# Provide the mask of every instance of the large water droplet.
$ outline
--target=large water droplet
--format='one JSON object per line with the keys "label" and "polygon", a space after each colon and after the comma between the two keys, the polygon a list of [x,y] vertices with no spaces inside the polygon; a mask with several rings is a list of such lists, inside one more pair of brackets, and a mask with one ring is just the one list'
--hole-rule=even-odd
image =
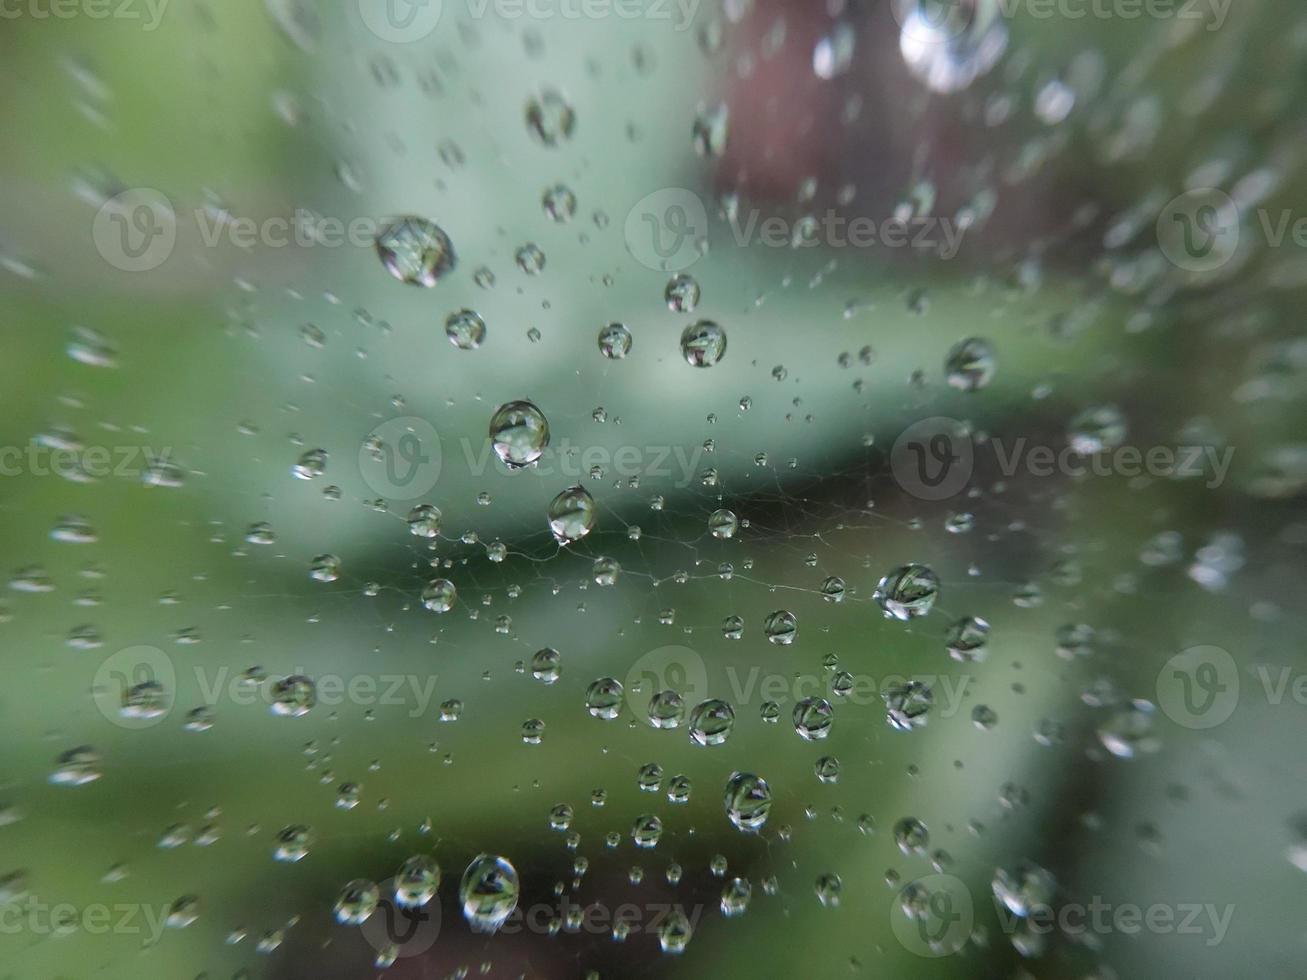
{"label": "large water droplet", "polygon": [[681,336],[681,350],[686,362],[695,367],[709,367],[718,363],[724,355],[727,344],[726,332],[720,326],[711,321],[703,320],[685,328]]}
{"label": "large water droplet", "polygon": [[548,510],[548,522],[551,533],[560,544],[568,544],[579,540],[591,532],[595,522],[595,503],[593,497],[583,487],[575,485],[559,493],[550,504]]}
{"label": "large water droplet", "polygon": [[519,880],[516,870],[508,860],[502,857],[483,853],[477,856],[466,869],[460,883],[459,894],[464,916],[474,932],[493,933],[499,929],[516,908],[519,895]]}
{"label": "large water droplet", "polygon": [[928,614],[939,594],[939,581],[934,572],[926,565],[912,563],[898,568],[880,580],[874,594],[875,599],[887,617],[905,621]]}
{"label": "large water droplet", "polygon": [[376,240],[376,249],[385,268],[399,281],[423,287],[432,287],[457,264],[453,245],[444,231],[434,223],[420,217],[408,216],[389,224],[381,231]]}
{"label": "large water droplet", "polygon": [[549,442],[550,432],[547,419],[537,406],[526,400],[518,400],[501,405],[490,420],[489,433],[495,453],[509,467],[518,468],[531,464],[540,458]]}
{"label": "large water droplet", "polygon": [[689,734],[694,743],[704,746],[711,746],[723,744],[732,732],[735,721],[735,711],[728,702],[718,699],[710,699],[697,704],[691,712],[689,720]]}
{"label": "large water droplet", "polygon": [[755,774],[744,772],[734,772],[728,780],[725,787],[724,804],[726,815],[738,829],[749,832],[758,831],[766,822],[772,803],[772,794],[766,781]]}

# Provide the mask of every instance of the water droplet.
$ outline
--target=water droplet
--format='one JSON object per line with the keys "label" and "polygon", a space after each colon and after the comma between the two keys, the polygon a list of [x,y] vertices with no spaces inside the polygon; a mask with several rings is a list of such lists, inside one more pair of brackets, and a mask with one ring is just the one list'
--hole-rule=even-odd
{"label": "water droplet", "polygon": [[828,908],[839,907],[842,889],[842,882],[839,876],[833,873],[825,873],[818,877],[815,884],[815,892],[821,905]]}
{"label": "water droplet", "polygon": [[995,899],[1015,915],[1024,918],[1041,909],[1049,907],[1056,889],[1056,881],[1053,875],[1041,866],[1024,859],[1011,869],[997,868],[992,881],[992,888]]}
{"label": "water droplet", "polygon": [[482,317],[471,309],[462,309],[448,316],[445,323],[446,335],[452,344],[461,350],[470,350],[478,348],[484,341],[486,334],[486,326]]}
{"label": "water droplet", "polygon": [[334,913],[338,922],[348,925],[360,925],[366,921],[375,910],[380,899],[380,889],[375,882],[364,879],[355,879],[344,886],[338,896],[334,906]]}
{"label": "water droplet", "polygon": [[697,114],[692,126],[692,141],[696,153],[703,157],[721,157],[724,153],[728,135],[729,112],[727,106],[723,103],[702,110]]}
{"label": "water droplet", "polygon": [[708,525],[713,537],[720,539],[728,539],[734,536],[738,527],[738,519],[732,511],[725,509],[719,509],[710,515]]}
{"label": "water droplet", "polygon": [[701,746],[713,746],[723,744],[732,732],[735,721],[735,711],[728,702],[718,699],[710,699],[697,704],[691,712],[689,720],[689,733],[692,741]]}
{"label": "water droplet", "polygon": [[960,91],[993,68],[1007,48],[1008,32],[1000,17],[1000,9],[996,0],[978,0],[966,3],[941,2],[937,0],[894,0],[900,15],[900,51],[909,70],[931,90],[947,93]]}
{"label": "water droplet", "polygon": [[515,254],[515,261],[523,273],[534,276],[543,271],[546,263],[546,256],[542,249],[534,243],[527,243],[519,248]]}
{"label": "water droplet", "polygon": [[630,351],[632,344],[632,336],[628,328],[620,323],[611,323],[601,329],[598,336],[598,342],[599,348],[605,357],[616,360],[625,358]]}
{"label": "water droplet", "polygon": [[304,452],[292,469],[292,475],[301,480],[311,480],[322,475],[325,471],[328,459],[327,450],[318,448]]}
{"label": "water droplet", "polygon": [[893,836],[901,852],[905,855],[920,854],[924,853],[929,843],[929,832],[927,826],[920,819],[913,817],[906,817],[899,820],[893,828]]}
{"label": "water droplet", "polygon": [[834,25],[830,33],[819,40],[813,52],[813,70],[821,78],[829,80],[843,74],[851,64],[855,48],[856,36],[854,29],[850,24],[841,22]]}
{"label": "water droplet", "polygon": [[565,185],[558,184],[546,189],[542,199],[542,206],[546,214],[555,222],[564,223],[571,220],[577,209],[577,200],[573,191]]}
{"label": "water droplet", "polygon": [[274,859],[280,862],[291,863],[298,862],[308,855],[314,841],[314,835],[310,827],[297,824],[287,826],[278,832],[274,852]]}
{"label": "water droplet", "polygon": [[1120,409],[1113,405],[1104,405],[1089,408],[1074,417],[1068,427],[1068,437],[1072,450],[1078,454],[1086,456],[1114,449],[1124,441],[1128,428],[1125,418]]}
{"label": "water droplet", "polygon": [[656,727],[662,729],[673,729],[679,727],[685,716],[685,705],[684,700],[680,694],[671,690],[663,690],[653,695],[649,707],[649,721]]}
{"label": "water droplet", "polygon": [[528,720],[523,723],[521,731],[521,738],[524,743],[530,745],[537,745],[541,743],[546,725],[543,720],[533,718]]}
{"label": "water droplet", "polygon": [[49,776],[49,783],[60,786],[82,786],[99,779],[102,775],[100,767],[101,759],[98,753],[89,746],[81,746],[66,751],[57,758],[55,768]]}
{"label": "water droplet", "polygon": [[1160,748],[1160,740],[1154,731],[1155,706],[1147,700],[1137,699],[1112,714],[1098,730],[1097,734],[1103,745],[1117,758],[1131,759],[1143,754],[1155,752]]}
{"label": "water droplet", "polygon": [[311,679],[303,675],[290,675],[276,682],[272,688],[272,696],[271,709],[274,714],[285,717],[303,717],[316,705],[316,687]]}
{"label": "water droplet", "polygon": [[555,649],[546,647],[536,652],[533,656],[531,662],[531,670],[533,678],[546,684],[552,684],[557,681],[561,673],[561,654]]}
{"label": "water droplet", "polygon": [[664,296],[668,308],[674,312],[682,313],[693,312],[699,303],[700,297],[700,287],[697,281],[691,276],[687,274],[679,274],[672,277],[666,285]]}
{"label": "water droplet", "polygon": [[767,782],[755,774],[744,772],[734,772],[725,785],[724,804],[726,814],[731,822],[741,831],[754,832],[760,830],[768,818],[772,802],[772,795]]}
{"label": "water droplet", "polygon": [[939,582],[934,572],[925,565],[913,563],[898,568],[880,580],[874,595],[875,599],[887,617],[905,621],[928,614],[939,594]]}
{"label": "water droplet", "polygon": [[483,853],[477,856],[466,869],[460,883],[459,894],[464,916],[473,931],[479,933],[492,933],[497,931],[517,907],[519,895],[519,880],[516,870],[508,860],[502,857]]}
{"label": "water droplet", "polygon": [[503,404],[490,419],[489,433],[495,453],[509,468],[520,468],[538,460],[549,443],[550,433],[548,422],[538,407],[528,400],[519,400]]}
{"label": "water droplet", "polygon": [[595,524],[595,503],[593,497],[582,487],[577,485],[560,492],[548,506],[548,522],[551,533],[560,544],[568,544],[579,540],[589,534]]}
{"label": "water droplet", "polygon": [[419,504],[411,509],[407,518],[407,523],[412,534],[419,537],[428,539],[435,538],[439,533],[441,522],[441,511],[432,504]]}
{"label": "water droplet", "polygon": [[555,147],[561,143],[570,139],[575,128],[576,116],[572,107],[563,96],[553,89],[544,89],[539,95],[531,98],[527,103],[525,116],[528,130],[536,140],[546,147]]}
{"label": "water droplet", "polygon": [[720,326],[711,321],[703,320],[686,328],[681,335],[681,351],[688,364],[697,367],[710,367],[718,363],[725,354],[727,343],[726,333]]}
{"label": "water droplet", "polygon": [[779,645],[792,645],[797,637],[797,618],[794,613],[787,610],[778,610],[769,614],[764,625],[764,632],[767,638],[771,643]]}
{"label": "water droplet", "polygon": [[957,620],[950,626],[946,639],[946,645],[951,658],[961,662],[979,662],[984,661],[990,628],[989,623],[980,617],[966,616]]}
{"label": "water droplet", "polygon": [[933,695],[930,688],[924,683],[917,681],[909,681],[890,686],[883,695],[887,708],[887,720],[892,728],[902,731],[909,731],[924,726],[928,720],[928,714],[933,704]]}
{"label": "water droplet", "polygon": [[620,576],[621,566],[615,559],[601,557],[596,559],[592,568],[592,575],[595,582],[601,586],[612,586],[616,584]]}
{"label": "water droplet", "polygon": [[612,677],[603,677],[592,682],[587,690],[586,707],[591,716],[605,720],[614,720],[619,714],[624,692],[623,685]]}
{"label": "water droplet", "polygon": [[632,840],[636,847],[646,849],[655,847],[660,840],[663,830],[662,822],[656,815],[645,814],[637,817],[632,826],[631,833]]}
{"label": "water droplet", "polygon": [[455,585],[448,579],[438,578],[430,581],[422,592],[421,599],[424,607],[430,611],[443,614],[452,608],[456,599],[457,593]]}
{"label": "water droplet", "polygon": [[376,249],[383,264],[393,277],[402,282],[423,287],[432,287],[456,266],[456,258],[452,243],[443,230],[432,222],[419,217],[407,216],[387,225],[376,238]]}
{"label": "water droplet", "polygon": [[988,342],[979,338],[969,338],[960,342],[950,349],[945,360],[945,371],[947,382],[953,388],[967,392],[973,392],[983,389],[992,381],[996,368],[996,359],[992,349]]}
{"label": "water droplet", "polygon": [[165,927],[179,929],[188,927],[198,919],[200,912],[200,902],[197,896],[188,895],[177,899],[170,907],[165,920]]}
{"label": "water droplet", "polygon": [[751,883],[746,879],[737,877],[731,879],[723,888],[720,905],[722,916],[729,918],[736,917],[745,913],[749,904],[752,893]]}
{"label": "water droplet", "polygon": [[793,723],[796,733],[806,740],[823,740],[829,735],[833,725],[834,715],[832,705],[825,698],[809,697],[797,702],[793,711]]}
{"label": "water droplet", "polygon": [[976,727],[984,731],[992,730],[998,724],[998,715],[993,709],[986,705],[977,705],[972,712],[972,720]]}
{"label": "water droplet", "polygon": [[658,933],[661,950],[665,953],[678,954],[684,951],[693,935],[693,927],[687,915],[679,906],[674,906],[663,919],[659,927]]}

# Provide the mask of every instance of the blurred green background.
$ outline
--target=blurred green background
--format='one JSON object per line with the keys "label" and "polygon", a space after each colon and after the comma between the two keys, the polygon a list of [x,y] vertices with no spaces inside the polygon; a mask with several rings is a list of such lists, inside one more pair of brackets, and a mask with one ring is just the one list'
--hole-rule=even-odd
{"label": "blurred green background", "polygon": [[[905,70],[890,4],[702,3],[684,30],[656,17],[501,16],[446,1],[439,28],[416,43],[390,44],[368,32],[355,6],[171,2],[153,31],[128,18],[7,16],[0,35],[6,150],[0,172],[6,447],[62,431],[136,461],[106,478],[81,483],[25,469],[0,481],[0,539],[14,586],[4,601],[0,831],[0,977],[723,976],[1291,976],[1299,970],[1303,874],[1285,854],[1300,844],[1302,703],[1265,697],[1258,670],[1302,670],[1304,265],[1292,242],[1272,248],[1249,207],[1239,256],[1217,274],[1195,275],[1167,263],[1152,228],[1162,205],[1191,186],[1260,187],[1252,203],[1290,213],[1302,202],[1305,14],[1285,3],[1240,3],[1216,31],[1167,19],[1009,17],[1003,58],[961,93],[933,93]],[[1064,448],[1071,418],[1104,403],[1121,407],[1133,446],[1208,444],[1236,452],[1228,481],[1040,477],[979,467],[968,495],[932,503],[903,492],[889,466],[890,446],[917,419],[951,416],[992,437]],[[458,877],[478,852],[504,854],[521,874],[522,904],[681,905],[697,922],[685,952],[665,955],[652,932],[473,935],[459,914]],[[993,873],[1025,859],[1053,872],[1060,902],[1233,906],[1225,935],[1053,935],[1022,956],[989,898]],[[424,215],[450,234],[459,265],[430,291],[395,282],[369,246],[207,246],[194,214],[287,218],[300,208],[343,221]],[[732,204],[792,220],[826,206],[883,219],[927,186],[939,216],[979,215],[956,259],[905,249],[739,247],[719,210]],[[1094,733],[1126,698],[1156,699],[1159,672],[1174,653],[1202,643],[1230,651],[1244,686],[1237,712],[1213,730],[1155,720],[1159,751],[1128,760],[1110,756]],[[438,941],[382,971],[362,930],[334,923],[331,905],[350,879],[385,880],[414,853],[433,853],[443,870]],[[738,720],[727,744],[706,748],[644,722],[648,691],[631,691],[617,721],[589,717],[585,690],[599,676],[629,680],[652,650],[688,647],[707,696],[732,701]],[[496,406],[520,397],[537,403],[598,504],[595,531],[567,549],[551,540],[544,514],[567,474],[473,466]],[[623,236],[627,212],[650,191],[689,188],[712,212],[693,315],[666,309],[666,273],[639,264]],[[895,675],[932,678],[937,703],[924,729],[891,731],[880,698],[836,699],[832,736],[808,743],[792,732],[793,684],[770,725],[752,676],[825,684],[838,669],[878,685]],[[183,729],[206,688],[256,666],[276,677],[412,678],[433,701],[321,703],[300,719],[219,696],[210,732]],[[157,189],[177,211],[177,247],[157,270],[129,274],[105,259],[91,230],[103,203],[129,187]],[[975,902],[975,932],[952,956],[922,956],[893,931],[900,888],[934,869],[963,881]],[[380,502],[362,446],[380,424],[413,416],[439,432],[442,466],[430,493]],[[139,728],[101,710],[106,659],[135,646],[157,647],[176,674],[167,717]],[[197,896],[200,917],[182,929],[48,930],[12,908],[168,907]],[[909,625],[883,618],[871,596],[880,577],[909,560],[930,564],[943,584],[934,613]],[[775,801],[763,833],[742,835],[724,817],[721,788],[736,769],[765,776]],[[966,336],[986,337],[998,355],[994,382],[975,394],[946,385],[945,355]],[[545,88],[566,94],[576,133],[555,149],[531,139],[524,106]],[[680,355],[681,329],[704,317],[727,330],[724,360],[696,371]],[[960,665],[944,649],[949,623],[966,614],[993,625],[986,661]],[[813,74],[812,50],[838,22],[853,32],[852,63],[834,80]],[[725,154],[703,159],[690,139],[697,113],[722,103],[731,111]],[[48,781],[61,753],[86,744],[101,756],[102,778],[75,788]],[[688,803],[639,790],[636,771],[649,762],[692,780]],[[476,309],[489,329],[478,350],[457,350],[443,335],[447,315]],[[273,860],[278,830],[312,826],[312,852],[294,865]],[[144,448],[171,450],[181,486],[144,486]],[[730,920],[717,910],[723,884],[738,875],[754,886],[748,913]],[[595,337],[607,322],[624,322],[635,339],[625,360],[602,358]],[[1076,96],[1064,121],[1041,120],[1036,97],[1055,79]],[[422,608],[421,589],[435,576],[455,582],[459,601],[443,616]],[[428,547],[404,522],[418,501],[441,509],[441,535]],[[931,828],[925,854],[901,854],[892,827],[912,815]],[[545,686],[519,667],[544,646],[562,653],[561,679]],[[561,182],[579,199],[570,223],[551,222],[540,196]],[[781,608],[798,617],[793,645],[767,643],[762,622]],[[1085,656],[1057,656],[1059,627],[1093,626]],[[656,848],[635,849],[629,828],[645,812],[665,823]],[[728,541],[710,535],[707,516],[725,506],[747,523]],[[74,544],[51,534],[68,514],[85,517],[96,540]],[[290,467],[315,447],[330,454],[324,475],[297,481]],[[558,803],[575,808],[576,850],[548,822]],[[630,447],[641,474],[586,471]],[[827,873],[843,882],[838,908],[818,902],[814,886]],[[548,257],[533,277],[513,257],[530,241]],[[88,365],[79,328],[91,328],[111,353]],[[319,554],[341,557],[336,582],[309,577]],[[599,556],[622,564],[615,587],[593,582]],[[362,785],[357,808],[334,805],[344,782]],[[821,756],[840,760],[837,783],[813,775]],[[523,721],[545,722],[541,745],[522,743]],[[820,592],[831,575],[847,583],[838,604]],[[990,731],[971,721],[978,704],[998,714]],[[975,515],[967,534],[945,529],[957,512]],[[446,699],[464,703],[457,722],[438,719]],[[1141,559],[1162,533],[1174,553]],[[260,521],[276,541],[246,543]]]}

